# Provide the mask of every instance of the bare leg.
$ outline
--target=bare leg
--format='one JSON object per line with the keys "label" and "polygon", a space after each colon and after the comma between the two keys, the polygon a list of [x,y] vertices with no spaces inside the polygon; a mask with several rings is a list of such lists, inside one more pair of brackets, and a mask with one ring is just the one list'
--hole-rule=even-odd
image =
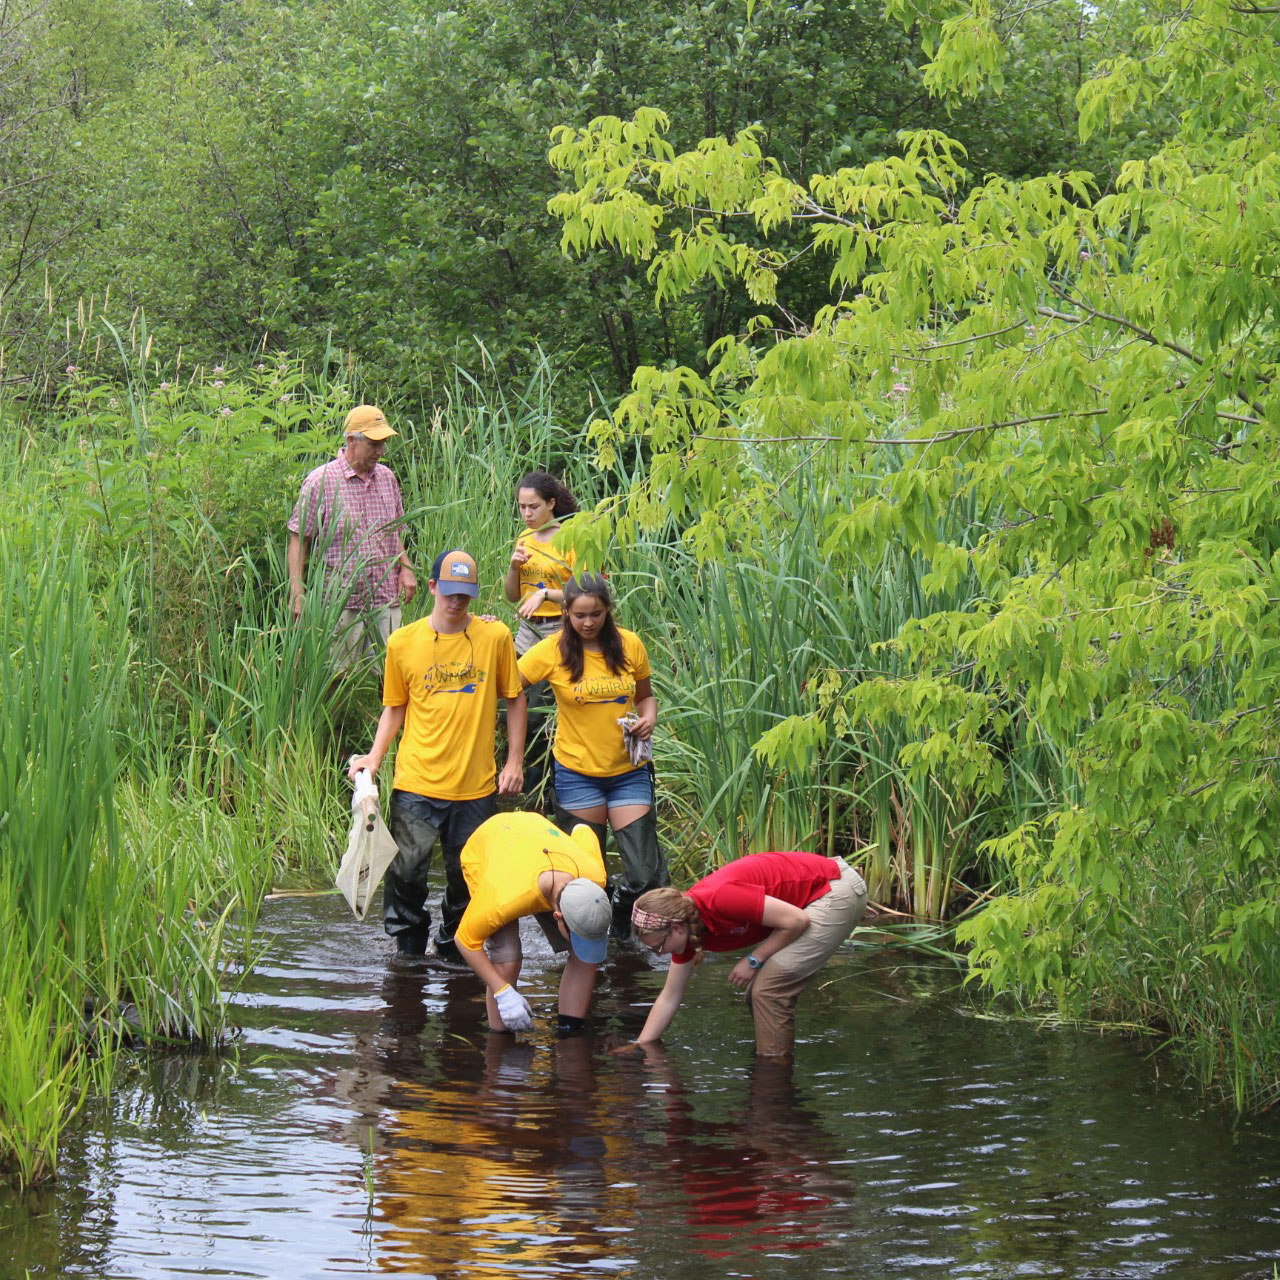
{"label": "bare leg", "polygon": [[584,963],[571,953],[566,961],[559,988],[559,1011],[561,1015],[584,1018],[588,1015],[596,978],[597,965]]}

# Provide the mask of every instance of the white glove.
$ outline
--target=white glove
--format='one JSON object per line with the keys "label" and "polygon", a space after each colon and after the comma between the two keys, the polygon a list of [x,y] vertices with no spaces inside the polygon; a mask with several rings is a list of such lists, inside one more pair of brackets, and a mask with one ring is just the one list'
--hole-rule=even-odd
{"label": "white glove", "polygon": [[527,1031],[532,1029],[533,1017],[531,1008],[527,1000],[514,988],[509,984],[494,993],[499,1015],[505,1027],[511,1031]]}

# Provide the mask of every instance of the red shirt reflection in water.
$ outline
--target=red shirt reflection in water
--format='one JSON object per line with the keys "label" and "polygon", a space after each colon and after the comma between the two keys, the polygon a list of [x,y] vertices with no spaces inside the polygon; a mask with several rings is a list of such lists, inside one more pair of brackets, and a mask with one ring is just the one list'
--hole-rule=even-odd
{"label": "red shirt reflection in water", "polygon": [[[730,1152],[706,1148],[715,1165],[682,1169],[693,1239],[708,1241],[738,1241],[739,1248],[776,1250],[783,1240],[787,1249],[821,1249],[827,1242],[823,1237],[830,1224],[823,1212],[835,1203],[830,1197],[816,1193],[807,1186],[810,1174],[803,1166],[789,1170],[779,1167],[778,1157],[759,1152]],[[730,1257],[739,1250],[723,1250],[707,1247],[696,1251],[712,1258]],[[759,1240],[743,1240],[743,1235],[767,1237]],[[688,1166],[687,1154],[677,1164]],[[725,1154],[739,1157],[730,1163]]]}
{"label": "red shirt reflection in water", "polygon": [[[691,1239],[708,1243],[695,1251],[718,1260],[748,1251],[813,1250],[832,1244],[834,1226],[854,1189],[831,1163],[835,1157],[830,1136],[795,1092],[790,1064],[758,1064],[753,1068],[748,1094],[735,1119],[726,1122],[698,1116],[689,1095],[676,1085],[667,1094],[665,1108],[668,1120],[665,1142],[670,1158],[670,1180],[682,1189]],[[713,1242],[733,1242],[733,1248],[716,1248]]]}

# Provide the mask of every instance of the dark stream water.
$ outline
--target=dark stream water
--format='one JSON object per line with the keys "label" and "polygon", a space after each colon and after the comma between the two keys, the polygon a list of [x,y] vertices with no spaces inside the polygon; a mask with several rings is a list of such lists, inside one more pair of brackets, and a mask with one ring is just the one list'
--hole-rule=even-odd
{"label": "dark stream water", "polygon": [[[729,961],[715,957],[697,974],[664,1054],[649,1060],[609,1056],[608,1048],[634,1030],[663,977],[634,952],[612,959],[599,987],[600,1033],[557,1043],[545,1023],[524,1043],[484,1033],[477,985],[469,975],[389,970],[381,934],[350,922],[339,899],[317,898],[270,903],[264,918],[272,948],[237,1003],[244,1034],[228,1057],[155,1059],[140,1067],[66,1139],[57,1187],[21,1201],[0,1198],[0,1267],[5,1277],[300,1277],[380,1273],[448,1277],[952,1277],[1271,1277],[1280,1252],[1280,1121],[1241,1126],[1156,1075],[1154,1065],[1117,1040],[983,1020],[958,992],[954,969],[860,949],[837,958],[802,1002],[795,1070],[755,1066],[747,1015],[725,982]],[[557,973],[545,952],[534,952],[530,987],[535,1008],[551,1011]]]}

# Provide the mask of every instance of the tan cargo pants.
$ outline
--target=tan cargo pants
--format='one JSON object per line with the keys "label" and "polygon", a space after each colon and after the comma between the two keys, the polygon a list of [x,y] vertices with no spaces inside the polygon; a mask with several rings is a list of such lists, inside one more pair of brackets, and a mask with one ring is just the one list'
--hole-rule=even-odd
{"label": "tan cargo pants", "polygon": [[843,869],[838,877],[830,882],[830,891],[804,908],[811,921],[803,934],[768,960],[755,976],[745,996],[754,1021],[757,1054],[772,1056],[789,1056],[794,1050],[796,1001],[821,967],[858,924],[866,908],[867,892],[864,880],[853,868],[841,863]]}

